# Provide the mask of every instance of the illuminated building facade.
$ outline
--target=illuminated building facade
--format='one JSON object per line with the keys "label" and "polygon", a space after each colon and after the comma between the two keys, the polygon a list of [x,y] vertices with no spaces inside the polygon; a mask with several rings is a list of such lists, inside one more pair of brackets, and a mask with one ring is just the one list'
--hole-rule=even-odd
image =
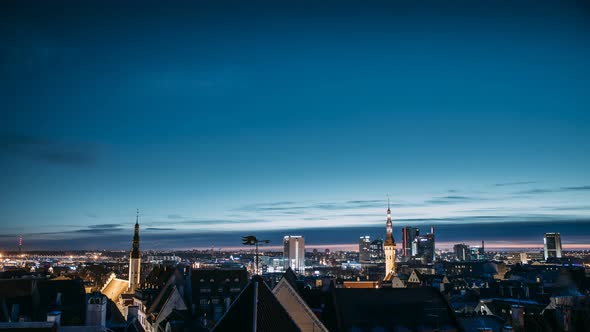
{"label": "illuminated building facade", "polygon": [[369,262],[371,259],[370,253],[370,249],[371,243],[370,236],[366,235],[368,236],[361,236],[359,239],[359,262]]}
{"label": "illuminated building facade", "polygon": [[546,260],[549,258],[562,258],[562,249],[560,233],[545,233],[544,238],[544,259]]}
{"label": "illuminated building facade", "polygon": [[396,267],[395,263],[396,257],[396,246],[395,241],[393,235],[393,230],[391,216],[391,212],[388,201],[387,217],[386,224],[386,237],[384,243],[384,248],[386,268],[385,273],[385,279],[389,279],[396,274]]}
{"label": "illuminated building facade", "polygon": [[290,267],[296,272],[301,274],[305,274],[305,244],[303,236],[285,236],[283,240],[284,250],[283,249],[284,265],[285,270]]}
{"label": "illuminated building facade", "polygon": [[412,249],[412,245],[414,240],[418,235],[419,237],[419,229],[420,228],[407,226],[402,228],[402,257],[409,257],[413,256]]}
{"label": "illuminated building facade", "polygon": [[469,260],[470,253],[470,249],[469,245],[463,244],[455,244],[453,248],[455,257],[456,260],[460,261],[464,261]]}
{"label": "illuminated building facade", "polygon": [[383,241],[382,239],[377,239],[373,241],[372,241],[370,245],[370,261],[374,263],[382,263],[384,262],[384,258]]}
{"label": "illuminated building facade", "polygon": [[424,235],[420,235],[415,238],[413,242],[412,256],[420,259],[424,263],[429,264],[435,262],[435,241],[434,226],[431,226],[431,233]]}

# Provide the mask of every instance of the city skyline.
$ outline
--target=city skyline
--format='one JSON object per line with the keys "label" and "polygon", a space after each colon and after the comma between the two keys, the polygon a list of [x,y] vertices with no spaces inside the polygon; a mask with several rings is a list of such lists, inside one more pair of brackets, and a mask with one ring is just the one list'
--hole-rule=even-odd
{"label": "city skyline", "polygon": [[253,233],[280,245],[283,235],[304,235],[307,247],[357,245],[359,236],[384,237],[386,195],[390,194],[394,232],[398,244],[402,226],[437,227],[437,245],[486,241],[489,248],[514,245],[542,247],[545,232],[561,232],[563,248],[589,248],[590,226],[590,96],[586,93],[590,74],[590,27],[585,19],[588,7],[584,2],[519,4],[459,2],[422,7],[418,4],[376,2],[374,6],[359,8],[353,4],[239,4],[185,3],[173,9],[157,4],[119,6],[106,2],[83,6],[77,3],[21,5],[8,1],[0,3],[0,34],[5,52],[0,53],[0,219],[0,250],[16,250],[18,236],[23,235],[24,250],[57,249],[128,249],[139,207],[143,249],[239,247],[241,236]]}

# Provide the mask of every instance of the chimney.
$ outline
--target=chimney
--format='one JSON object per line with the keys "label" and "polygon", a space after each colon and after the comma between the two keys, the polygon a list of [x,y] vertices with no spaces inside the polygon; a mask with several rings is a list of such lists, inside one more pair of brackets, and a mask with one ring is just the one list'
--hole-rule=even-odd
{"label": "chimney", "polygon": [[87,305],[86,314],[86,326],[106,326],[106,311],[107,301],[105,296],[97,292],[91,294]]}

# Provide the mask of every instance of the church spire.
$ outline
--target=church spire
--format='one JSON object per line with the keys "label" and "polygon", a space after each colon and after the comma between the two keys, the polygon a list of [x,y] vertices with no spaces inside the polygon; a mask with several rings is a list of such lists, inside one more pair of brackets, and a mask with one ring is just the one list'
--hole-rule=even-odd
{"label": "church spire", "polygon": [[139,209],[137,209],[136,216],[136,221],[134,229],[134,235],[132,243],[132,249],[130,254],[129,267],[129,287],[128,292],[132,293],[140,287],[141,260],[141,256],[139,248],[140,244],[139,233]]}
{"label": "church spire", "polygon": [[385,241],[386,245],[387,243],[395,245],[395,241],[393,237],[392,221],[391,216],[390,203],[389,199],[389,195],[387,195],[388,201],[387,217],[386,222],[386,237]]}
{"label": "church spire", "polygon": [[139,238],[139,224],[138,220],[139,216],[139,210],[137,209],[136,217],[136,221],[134,235],[132,243],[132,247],[131,258],[138,258],[140,257],[139,246],[140,239]]}
{"label": "church spire", "polygon": [[388,204],[386,226],[386,237],[383,245],[385,256],[385,261],[386,265],[385,276],[384,281],[391,281],[396,274],[396,246],[395,241],[393,235],[393,230],[391,214],[390,205],[389,195],[387,195],[388,200]]}

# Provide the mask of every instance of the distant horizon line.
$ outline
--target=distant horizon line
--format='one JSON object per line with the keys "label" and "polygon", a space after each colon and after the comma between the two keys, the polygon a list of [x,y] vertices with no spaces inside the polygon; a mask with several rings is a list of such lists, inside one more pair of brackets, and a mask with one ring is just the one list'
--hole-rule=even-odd
{"label": "distant horizon line", "polygon": [[[518,243],[508,244],[491,242],[484,242],[484,248],[496,251],[506,250],[507,251],[528,250],[543,250],[543,244],[536,247],[530,244]],[[252,249],[247,246],[229,246],[225,247],[198,247],[182,248],[152,249],[148,248],[139,250],[143,251],[189,251],[193,250],[204,251],[248,251]],[[331,244],[305,245],[306,252],[316,249],[328,249],[338,251],[358,251],[358,243],[349,243],[347,244]],[[118,251],[127,252],[131,249],[94,249],[83,249],[37,250],[22,251],[22,253],[33,252],[55,252],[78,251],[98,252],[103,251]],[[480,244],[473,245],[474,241],[467,241],[465,242],[443,242],[440,247],[437,246],[436,250],[442,250],[447,251],[452,250],[455,244],[466,244],[472,246],[476,246]],[[571,250],[590,250],[590,244],[571,243],[569,244],[562,244],[562,249]],[[260,246],[259,251],[263,252],[276,251],[282,251],[283,246]],[[0,249],[6,253],[18,253],[18,250],[12,250]],[[396,248],[401,250],[401,245]]]}

